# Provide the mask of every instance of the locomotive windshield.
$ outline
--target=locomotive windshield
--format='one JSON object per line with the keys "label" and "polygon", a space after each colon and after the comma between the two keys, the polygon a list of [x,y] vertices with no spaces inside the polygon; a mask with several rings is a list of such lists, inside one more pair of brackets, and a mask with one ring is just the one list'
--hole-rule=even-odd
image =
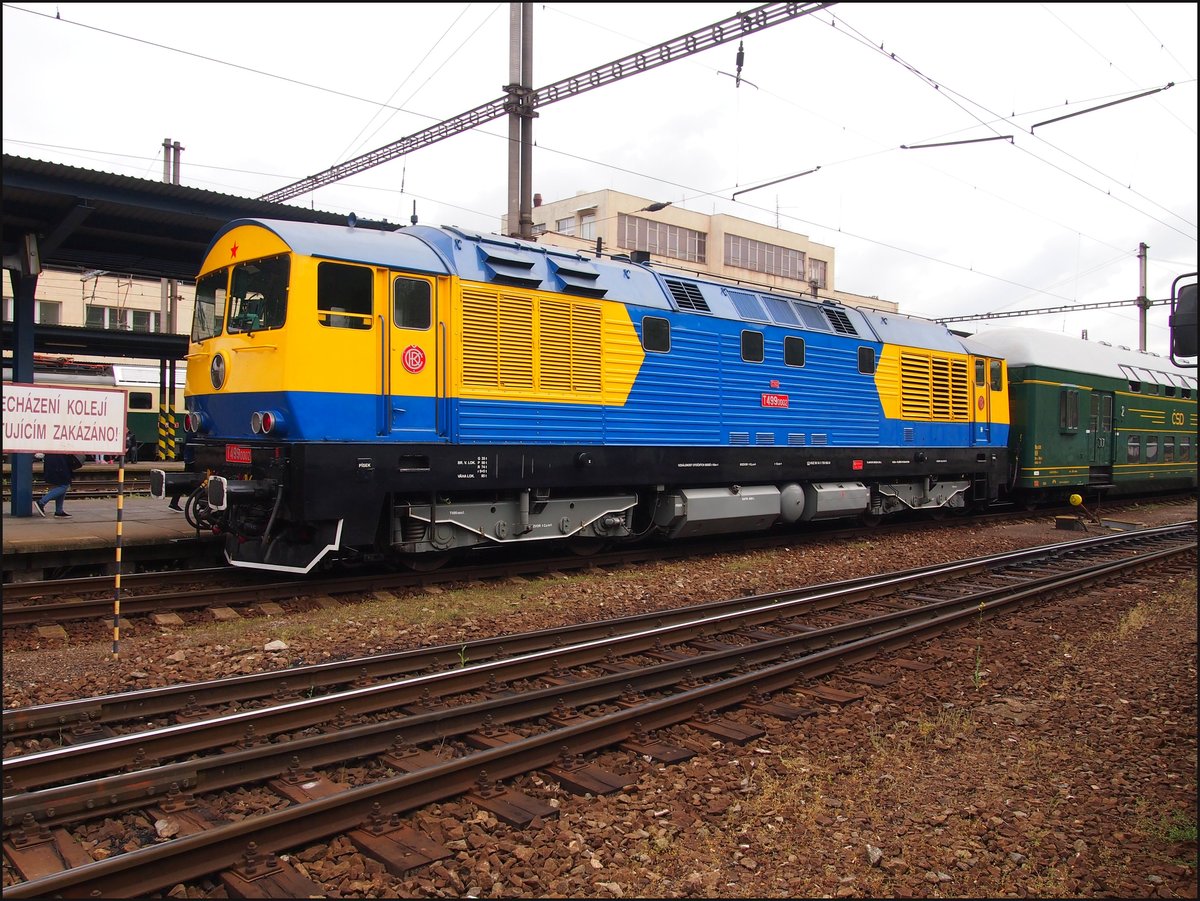
{"label": "locomotive windshield", "polygon": [[199,342],[215,336],[220,333],[225,313],[227,269],[223,269],[217,272],[207,275],[197,281],[191,336],[192,342]]}
{"label": "locomotive windshield", "polygon": [[287,308],[287,296],[290,267],[287,255],[237,264],[232,270],[231,277],[228,330],[229,334],[279,328],[285,323]]}

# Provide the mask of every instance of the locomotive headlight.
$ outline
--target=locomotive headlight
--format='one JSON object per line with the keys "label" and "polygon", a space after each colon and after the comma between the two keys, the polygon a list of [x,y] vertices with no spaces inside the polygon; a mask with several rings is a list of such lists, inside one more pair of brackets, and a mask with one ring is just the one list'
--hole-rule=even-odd
{"label": "locomotive headlight", "polygon": [[224,358],[220,353],[214,356],[210,366],[210,379],[214,389],[219,390],[223,387],[226,379],[226,363]]}
{"label": "locomotive headlight", "polygon": [[269,434],[280,435],[286,433],[285,420],[277,411],[255,411],[251,417],[251,429],[254,434],[271,435]]}

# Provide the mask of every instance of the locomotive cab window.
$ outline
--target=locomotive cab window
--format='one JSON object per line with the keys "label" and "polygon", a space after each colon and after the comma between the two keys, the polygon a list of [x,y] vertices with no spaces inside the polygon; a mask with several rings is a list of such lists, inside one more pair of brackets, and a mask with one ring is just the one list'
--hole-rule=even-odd
{"label": "locomotive cab window", "polygon": [[975,375],[974,379],[976,387],[984,387],[986,380],[986,362],[982,359],[976,359],[975,364]]}
{"label": "locomotive cab window", "polygon": [[211,273],[198,280],[196,285],[191,338],[195,342],[200,342],[217,335],[221,333],[225,315],[227,289],[228,269],[223,269],[217,272]]}
{"label": "locomotive cab window", "polygon": [[797,367],[803,367],[805,363],[805,343],[803,338],[788,336],[784,340],[784,359],[785,365]]}
{"label": "locomotive cab window", "polygon": [[670,351],[670,322],[663,318],[647,316],[642,319],[642,340],[643,348],[649,352],[666,353]]}
{"label": "locomotive cab window", "polygon": [[431,324],[431,298],[430,285],[425,281],[403,277],[396,277],[393,288],[394,298],[393,321],[397,327],[416,330],[427,330]]}
{"label": "locomotive cab window", "polygon": [[1002,365],[1000,361],[996,360],[990,361],[991,383],[991,390],[996,391],[1003,391],[1002,370]]}
{"label": "locomotive cab window", "polygon": [[867,374],[871,374],[875,372],[875,352],[873,348],[869,347],[858,347],[858,368],[860,373]]}
{"label": "locomotive cab window", "polygon": [[318,265],[317,280],[317,307],[319,324],[326,327],[358,329],[370,329],[372,325],[373,309],[373,272],[370,268],[327,262],[322,262]]}
{"label": "locomotive cab window", "polygon": [[232,271],[229,298],[229,311],[228,330],[231,334],[281,328],[286,320],[289,276],[290,269],[288,256],[280,256],[236,264]]}
{"label": "locomotive cab window", "polygon": [[744,329],[741,333],[741,360],[748,362],[761,363],[764,359],[764,338],[761,332]]}

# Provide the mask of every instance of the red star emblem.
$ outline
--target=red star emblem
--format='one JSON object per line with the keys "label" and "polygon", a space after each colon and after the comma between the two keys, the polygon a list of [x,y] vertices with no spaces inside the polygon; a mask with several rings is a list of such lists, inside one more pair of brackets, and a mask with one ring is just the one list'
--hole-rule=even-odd
{"label": "red star emblem", "polygon": [[231,247],[231,259],[235,259],[238,250],[238,246],[235,242]]}

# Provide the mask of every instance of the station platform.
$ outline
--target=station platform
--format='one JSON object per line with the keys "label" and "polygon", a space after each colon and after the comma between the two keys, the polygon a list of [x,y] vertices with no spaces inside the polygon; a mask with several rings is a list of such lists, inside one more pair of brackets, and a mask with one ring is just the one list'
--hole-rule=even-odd
{"label": "station platform", "polygon": [[[55,518],[53,501],[48,505],[44,519],[34,510],[30,517],[12,515],[9,501],[4,504],[2,521],[4,570],[5,580],[41,579],[49,569],[68,569],[73,566],[115,561],[117,498],[73,498],[68,494],[63,505],[70,518]],[[204,557],[216,562],[221,539],[208,532],[198,532],[188,524],[183,513],[170,510],[167,499],[157,499],[142,494],[124,497],[122,513],[122,568],[126,569],[125,563],[149,559]]]}

